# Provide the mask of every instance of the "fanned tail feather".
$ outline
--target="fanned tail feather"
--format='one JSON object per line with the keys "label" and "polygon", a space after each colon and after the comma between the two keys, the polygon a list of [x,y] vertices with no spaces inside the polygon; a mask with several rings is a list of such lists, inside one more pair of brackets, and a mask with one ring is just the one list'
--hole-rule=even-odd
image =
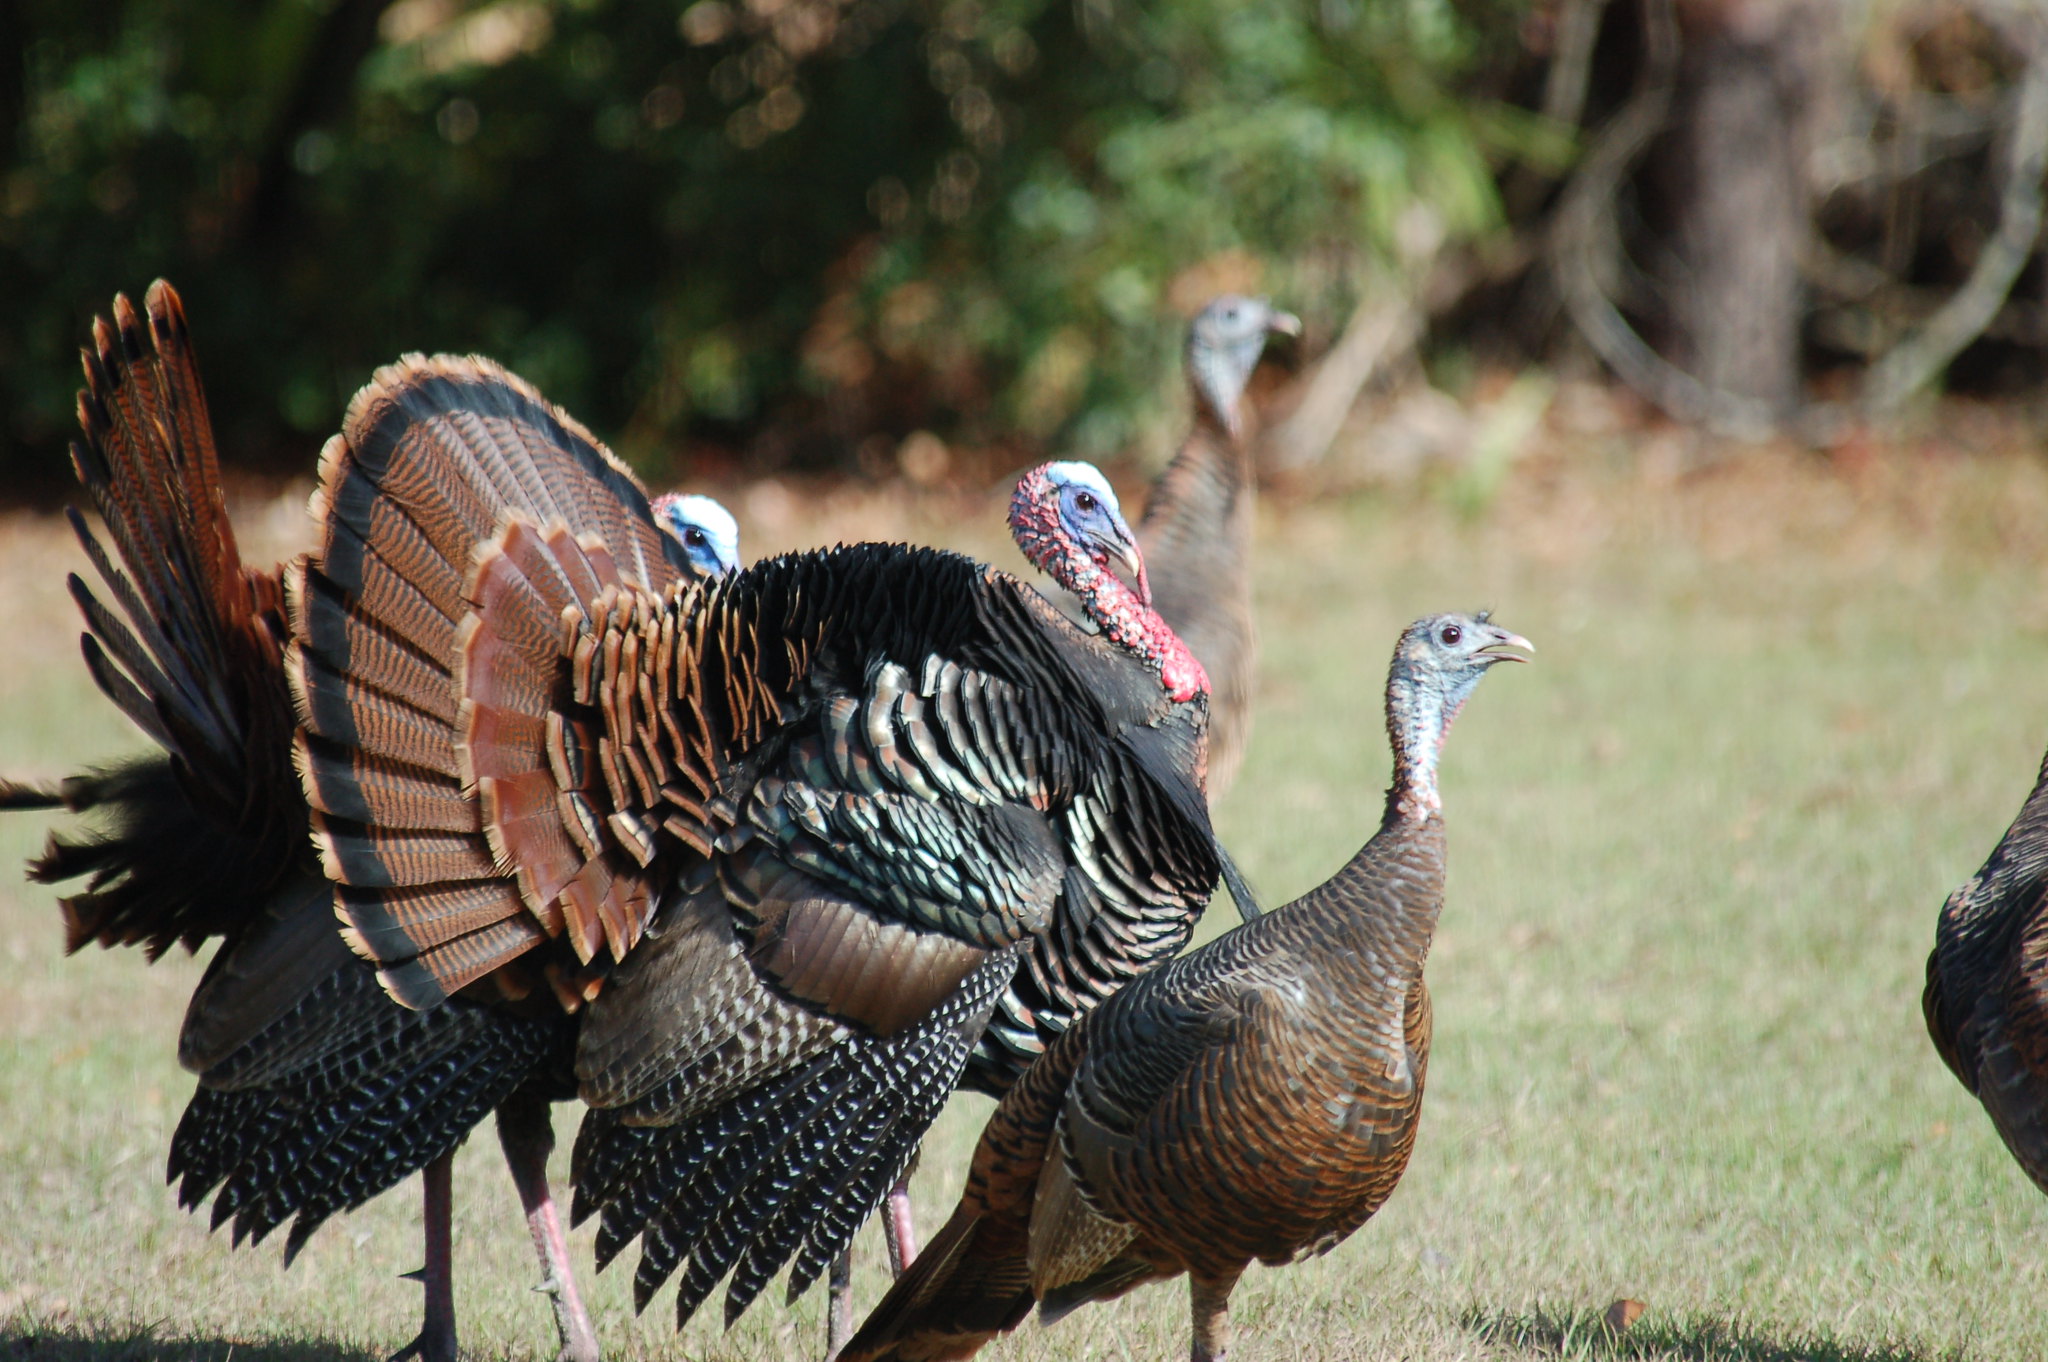
{"label": "fanned tail feather", "polygon": [[567,678],[567,624],[624,593],[654,597],[691,572],[679,542],[656,526],[639,483],[600,443],[521,380],[485,359],[411,356],[381,370],[351,404],[342,432],[325,451],[315,509],[327,526],[322,555],[292,591],[291,687],[304,727],[297,758],[318,846],[358,949],[377,964],[385,987],[406,1006],[428,1008],[565,929],[583,963],[605,948],[616,958],[634,941],[654,898],[637,862],[614,846],[595,847],[554,784],[556,772],[580,757],[579,735],[556,714]]}
{"label": "fanned tail feather", "polygon": [[157,280],[145,296],[146,320],[117,295],[113,323],[95,322],[95,348],[84,353],[87,387],[78,401],[83,440],[74,447],[74,467],[104,521],[127,575],[117,572],[81,520],[73,522],[140,641],[108,618],[95,634],[120,661],[133,664],[179,755],[210,790],[235,807],[249,786],[249,773],[283,757],[282,690],[275,685],[280,601],[274,577],[246,572],[227,516],[209,420],[181,302],[169,285]]}
{"label": "fanned tail feather", "polygon": [[[283,623],[278,578],[244,568],[225,507],[210,424],[181,302],[168,284],[158,280],[147,292],[144,315],[117,295],[111,321],[96,320],[93,346],[83,352],[86,386],[77,399],[82,438],[72,446],[75,473],[100,515],[112,553],[75,510],[70,519],[112,607],[75,575],[69,584],[88,626],[81,645],[96,685],[169,756],[71,777],[54,791],[69,810],[110,814],[112,828],[97,835],[56,837],[31,873],[48,883],[87,877],[88,889],[65,900],[67,946],[142,944],[153,960],[176,941],[195,949],[206,937],[231,932],[272,882],[304,855],[304,811],[290,771],[290,706],[279,665]],[[0,789],[0,808],[54,807],[25,786]]]}

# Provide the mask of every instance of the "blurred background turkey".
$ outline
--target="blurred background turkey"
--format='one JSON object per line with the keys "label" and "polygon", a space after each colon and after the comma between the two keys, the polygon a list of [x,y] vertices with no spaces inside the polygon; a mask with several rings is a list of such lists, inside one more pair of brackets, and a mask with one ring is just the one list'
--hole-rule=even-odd
{"label": "blurred background turkey", "polygon": [[[1196,608],[1255,627],[1250,740],[1213,768],[1216,830],[1266,897],[1285,900],[1349,853],[1384,780],[1375,675],[1353,649],[1446,602],[1492,607],[1545,645],[1545,661],[1472,710],[1443,758],[1458,799],[1452,916],[1438,936],[1430,1114],[1403,1182],[1364,1235],[1287,1273],[1248,1272],[1232,1298],[1245,1346],[1307,1357],[1549,1355],[1597,1332],[1611,1300],[1647,1301],[1626,1342],[1636,1355],[1910,1359],[2039,1353],[2041,1198],[1930,1040],[1919,1006],[1937,911],[2023,807],[2048,730],[2024,680],[2048,665],[2042,215],[2048,88],[2040,7],[2011,0],[1332,0],[1312,5],[1096,0],[253,0],[245,6],[21,1],[0,11],[0,619],[0,772],[49,782],[148,746],[81,672],[66,572],[94,574],[65,526],[78,344],[113,290],[168,276],[193,310],[242,559],[265,566],[309,546],[308,473],[366,375],[408,351],[488,354],[574,414],[654,486],[710,494],[734,513],[749,554],[890,538],[964,549],[1021,572],[1000,522],[1015,472],[1053,458],[1101,461],[1133,516],[1204,417],[1185,370],[1195,318],[1224,295],[1267,300],[1302,323],[1250,370],[1238,403],[1256,486],[1248,540],[1195,538]],[[0,1342],[117,1355],[126,1347],[390,1353],[418,1326],[419,1207],[405,1190],[328,1221],[286,1272],[181,1214],[156,1165],[193,1090],[174,1045],[206,955],[85,952],[64,960],[55,889],[1,882],[0,1188],[21,1232],[0,1237]],[[495,1356],[553,1352],[515,1189],[485,1139],[453,1155],[454,1291],[466,1343]],[[1162,1290],[1095,1307],[998,1347],[1045,1357],[1178,1352],[1185,1304]],[[821,1301],[688,1331],[690,1355],[764,1357],[814,1349]],[[913,1190],[914,1219],[935,1229],[990,1108],[969,1095],[934,1125]],[[669,1311],[634,1317],[627,1273],[580,1281],[606,1350],[673,1348]],[[1956,1016],[1982,962],[1945,975],[1935,1029],[1967,1080],[1972,1029]],[[859,1238],[852,1268],[863,1307],[886,1286],[880,1236]],[[9,864],[41,851],[43,818],[0,819]]]}

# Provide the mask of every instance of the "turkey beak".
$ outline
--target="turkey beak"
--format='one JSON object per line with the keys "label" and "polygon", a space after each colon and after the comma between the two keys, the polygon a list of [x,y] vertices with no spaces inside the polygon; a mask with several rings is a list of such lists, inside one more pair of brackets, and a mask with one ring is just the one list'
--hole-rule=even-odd
{"label": "turkey beak", "polygon": [[1100,537],[1097,541],[1108,557],[1122,566],[1130,576],[1141,604],[1150,607],[1152,600],[1148,578],[1142,554],[1134,536],[1126,525],[1119,520],[1112,534]]}
{"label": "turkey beak", "polygon": [[1277,311],[1268,318],[1267,327],[1269,333],[1297,338],[1302,334],[1303,326],[1298,316],[1289,312]]}
{"label": "turkey beak", "polygon": [[1491,662],[1505,662],[1527,663],[1532,659],[1517,652],[1495,650],[1504,649],[1521,649],[1528,653],[1535,652],[1534,645],[1521,636],[1507,631],[1496,631],[1500,636],[1478,651],[1477,655]]}

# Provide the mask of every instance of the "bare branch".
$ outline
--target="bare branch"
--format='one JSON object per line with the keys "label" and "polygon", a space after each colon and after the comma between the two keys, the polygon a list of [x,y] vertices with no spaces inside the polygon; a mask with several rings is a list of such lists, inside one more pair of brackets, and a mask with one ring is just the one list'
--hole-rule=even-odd
{"label": "bare branch", "polygon": [[1610,0],[1565,0],[1558,18],[1555,57],[1546,75],[1542,105],[1543,117],[1560,127],[1574,128],[1579,124],[1587,97],[1592,61],[1601,24]]}
{"label": "bare branch", "polygon": [[[1553,59],[1546,73],[1541,109],[1542,116],[1558,129],[1578,129],[1590,87],[1592,62],[1603,18],[1611,0],[1564,0],[1557,19]],[[1511,220],[1519,219],[1537,207],[1557,176],[1539,171],[1525,161],[1515,164],[1503,185],[1502,196]]]}
{"label": "bare branch", "polygon": [[1917,329],[1870,368],[1859,402],[1866,415],[1890,414],[1942,374],[1958,353],[1985,331],[1999,313],[2040,238],[2043,216],[2043,179],[2048,173],[2048,26],[2037,15],[2027,22],[2004,6],[1992,5],[1985,17],[2023,48],[2027,59],[2014,102],[1998,230],[1984,248],[1964,285]]}
{"label": "bare branch", "polygon": [[1285,419],[1274,427],[1264,441],[1264,464],[1275,471],[1299,468],[1320,460],[1331,446],[1365,385],[1395,357],[1404,354],[1421,338],[1426,322],[1427,295],[1434,291],[1432,269],[1443,243],[1442,224],[1417,204],[1403,224],[1400,269],[1384,277],[1358,303],[1339,338],[1300,386],[1301,395]]}
{"label": "bare branch", "polygon": [[1295,469],[1319,461],[1332,445],[1360,392],[1391,355],[1401,354],[1414,344],[1423,330],[1423,317],[1413,297],[1399,288],[1381,287],[1359,302],[1340,336],[1303,385],[1302,394],[1292,411],[1266,437],[1264,463],[1272,470]]}

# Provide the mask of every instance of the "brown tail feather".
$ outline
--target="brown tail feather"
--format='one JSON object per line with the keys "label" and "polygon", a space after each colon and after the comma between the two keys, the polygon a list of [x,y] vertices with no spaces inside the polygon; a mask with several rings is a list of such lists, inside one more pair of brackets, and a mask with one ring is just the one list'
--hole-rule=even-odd
{"label": "brown tail feather", "polygon": [[[296,761],[303,780],[320,788],[322,806],[338,817],[366,824],[401,822],[417,828],[447,831],[474,831],[478,824],[478,809],[458,780],[356,751],[343,750],[304,736]],[[374,768],[374,775],[366,776],[356,768]]]}
{"label": "brown tail feather", "polygon": [[[67,588],[86,619],[91,637],[101,642],[148,693],[169,698],[180,693],[155,659],[176,657],[173,647],[158,627],[154,610],[136,592],[125,574],[114,566],[76,508],[67,508],[69,521],[81,545],[122,613],[117,617],[96,599],[87,583],[75,573],[67,578]],[[121,615],[136,623],[134,634],[121,622]]]}
{"label": "brown tail feather", "polygon": [[[563,931],[585,963],[606,948],[617,958],[638,938],[653,898],[642,872],[643,828],[584,797],[587,723],[562,716],[578,621],[625,597],[653,600],[689,571],[678,544],[654,525],[642,489],[603,447],[516,377],[485,360],[411,357],[380,371],[351,405],[342,436],[325,451],[315,509],[326,521],[324,553],[293,592],[292,686],[306,730],[299,763],[328,872],[349,886],[339,897],[356,945],[381,966],[387,987],[409,1005],[427,1005]],[[616,762],[605,764],[616,808],[624,791]],[[653,779],[632,776],[636,794],[651,802]],[[466,824],[454,816],[458,800],[473,810]]]}
{"label": "brown tail feather", "polygon": [[[86,620],[85,661],[98,687],[175,760],[163,768],[166,780],[81,775],[65,786],[70,808],[104,807],[117,827],[110,836],[56,839],[39,872],[52,879],[91,875],[91,887],[66,902],[71,945],[145,943],[153,956],[180,939],[193,947],[209,935],[233,931],[265,887],[305,860],[305,815],[291,767],[292,712],[279,661],[283,627],[279,580],[244,569],[226,513],[208,415],[181,303],[160,280],[147,292],[145,316],[117,295],[110,321],[98,320],[83,358],[86,386],[78,398],[81,437],[73,446],[74,469],[104,524],[97,533],[74,511],[71,520],[101,585],[90,588],[74,576],[71,587]],[[193,877],[191,866],[174,856],[158,865],[139,858],[169,851],[148,825],[153,819],[211,847],[218,858],[233,846],[235,892],[223,898],[220,876]]]}
{"label": "brown tail feather", "polygon": [[896,1282],[838,1356],[840,1362],[933,1362],[970,1357],[995,1336],[1017,1327],[1034,1305],[1022,1237],[1000,1232],[997,1226],[962,1207]]}
{"label": "brown tail feather", "polygon": [[127,571],[124,579],[95,542],[88,550],[135,633],[131,637],[97,619],[93,630],[160,710],[177,754],[209,781],[213,793],[239,808],[253,774],[271,781],[288,774],[288,713],[277,674],[280,602],[276,578],[245,572],[227,515],[202,391],[180,302],[168,285],[159,280],[147,294],[147,327],[124,296],[115,298],[114,324],[95,323],[95,348],[84,355],[88,388],[79,395],[82,442],[74,448],[74,462]]}

